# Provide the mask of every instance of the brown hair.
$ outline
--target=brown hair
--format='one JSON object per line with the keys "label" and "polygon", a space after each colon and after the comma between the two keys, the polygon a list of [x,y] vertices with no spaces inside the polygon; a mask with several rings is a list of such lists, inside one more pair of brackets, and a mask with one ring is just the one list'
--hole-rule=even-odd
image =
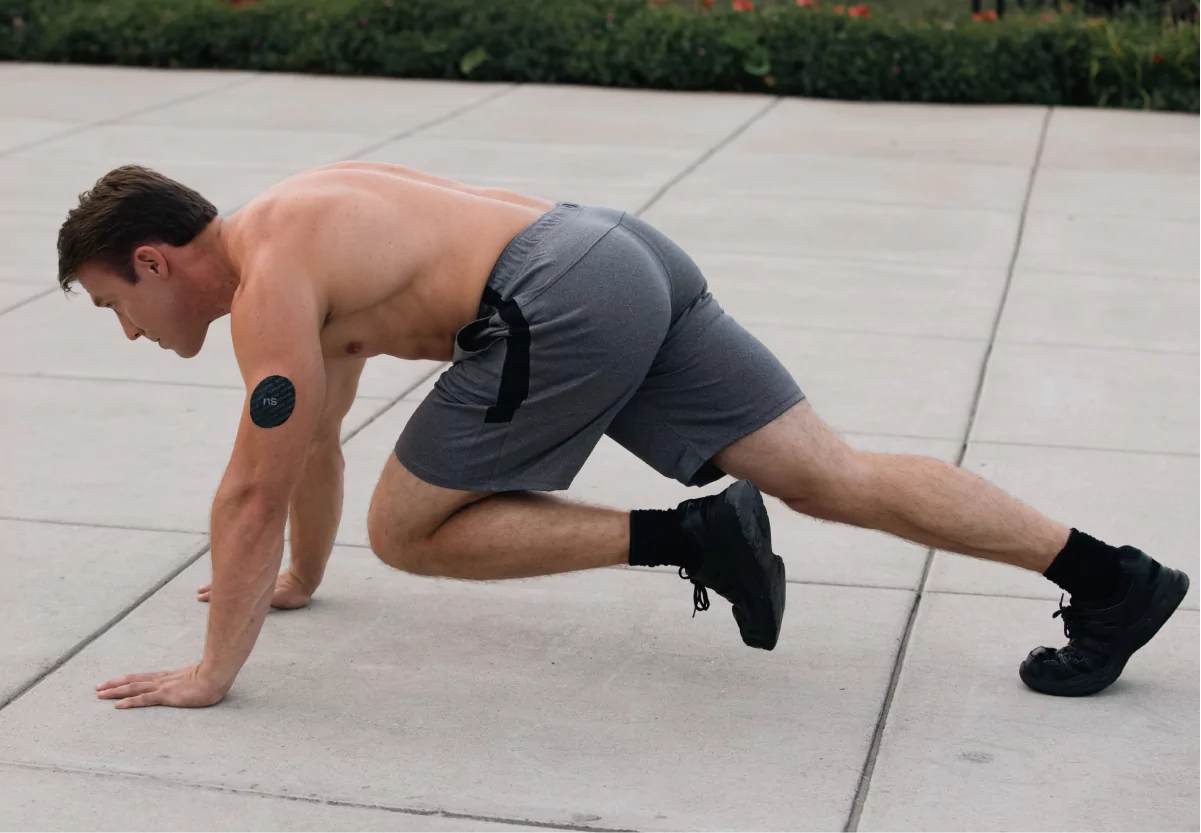
{"label": "brown hair", "polygon": [[118,271],[132,283],[137,283],[132,261],[133,252],[142,244],[160,242],[179,247],[191,242],[218,214],[216,207],[197,192],[155,171],[139,166],[130,165],[113,169],[79,197],[79,205],[70,211],[59,232],[57,248],[59,261],[58,279],[61,289],[69,292],[78,270],[84,263],[97,261]]}

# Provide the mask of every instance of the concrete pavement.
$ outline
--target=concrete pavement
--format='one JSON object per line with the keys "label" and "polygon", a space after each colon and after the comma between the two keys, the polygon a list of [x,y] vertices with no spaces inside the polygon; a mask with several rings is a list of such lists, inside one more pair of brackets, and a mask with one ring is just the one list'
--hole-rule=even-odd
{"label": "concrete pavement", "polygon": [[[366,501],[396,437],[441,365],[374,358],[346,424],[347,506],[326,583],[308,610],[271,614],[254,655],[225,702],[213,710],[118,710],[94,697],[93,684],[123,673],[174,668],[200,659],[207,609],[193,593],[208,578],[207,511],[230,450],[243,394],[225,322],[215,324],[203,353],[189,363],[122,334],[82,296],[64,300],[54,284],[55,232],[76,195],[111,167],[136,161],[181,179],[228,211],[293,172],[348,157],[393,161],[478,184],[638,211],[696,257],[721,303],[784,360],[825,418],[857,446],[960,462],[1051,515],[1116,544],[1135,543],[1198,580],[1198,122],[1194,116],[1102,111],[867,104],[601,89],[0,64],[0,564],[0,828],[5,829],[943,829],[1198,829],[1198,592],[1107,692],[1075,701],[1030,693],[1015,672],[1030,647],[1062,643],[1054,586],[1037,576],[803,518],[772,502],[773,529],[792,582],[784,634],[772,654],[745,649],[723,601],[691,619],[691,588],[670,571],[618,569],[488,585],[423,579],[388,570],[366,549]],[[567,495],[623,508],[666,506],[695,493],[659,476],[606,438]]]}

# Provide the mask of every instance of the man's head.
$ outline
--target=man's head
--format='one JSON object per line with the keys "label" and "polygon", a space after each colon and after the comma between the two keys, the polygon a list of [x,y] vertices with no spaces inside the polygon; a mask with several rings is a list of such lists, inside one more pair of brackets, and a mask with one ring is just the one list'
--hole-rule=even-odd
{"label": "man's head", "polygon": [[77,280],[97,304],[114,310],[128,339],[145,336],[187,358],[199,352],[211,321],[221,314],[207,285],[214,271],[213,246],[200,246],[218,214],[215,206],[198,193],[154,171],[138,166],[123,166],[108,173],[80,197],[79,205],[70,211],[58,235],[59,284],[68,293]]}

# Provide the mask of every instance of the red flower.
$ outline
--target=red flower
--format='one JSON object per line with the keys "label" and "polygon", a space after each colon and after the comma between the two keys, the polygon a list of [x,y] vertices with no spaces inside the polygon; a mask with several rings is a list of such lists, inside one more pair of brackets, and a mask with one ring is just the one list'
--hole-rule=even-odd
{"label": "red flower", "polygon": [[714,0],[702,0],[702,5],[706,10],[712,7],[714,3]]}
{"label": "red flower", "polygon": [[869,7],[864,4],[858,4],[850,7],[847,11],[848,16],[853,17],[865,18],[869,16]]}
{"label": "red flower", "polygon": [[816,0],[796,0],[796,5],[800,7],[808,8],[812,8],[816,9],[820,7]]}
{"label": "red flower", "polygon": [[984,12],[973,12],[972,17],[973,21],[978,21],[995,22],[999,19],[995,10],[989,10]]}
{"label": "red flower", "polygon": [[1050,14],[1046,13],[1039,14],[1039,20],[1042,22],[1047,23],[1051,22],[1052,18]]}
{"label": "red flower", "polygon": [[741,12],[745,11],[749,12],[754,10],[754,4],[753,0],[733,0],[733,10]]}
{"label": "red flower", "polygon": [[845,7],[839,3],[838,5],[834,5],[832,10],[834,14],[838,15],[842,15],[845,11]]}
{"label": "red flower", "polygon": [[233,8],[239,8],[245,5],[248,5],[259,2],[259,0],[230,0],[230,3]]}
{"label": "red flower", "polygon": [[1152,64],[1160,64],[1164,62],[1164,58],[1162,54],[1158,53],[1154,53],[1152,57]]}

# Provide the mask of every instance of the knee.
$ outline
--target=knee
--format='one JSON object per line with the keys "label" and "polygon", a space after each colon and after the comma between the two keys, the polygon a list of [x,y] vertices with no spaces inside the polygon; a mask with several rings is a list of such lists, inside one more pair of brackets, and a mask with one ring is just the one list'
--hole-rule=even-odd
{"label": "knee", "polygon": [[373,553],[384,563],[393,568],[417,575],[433,576],[437,574],[430,553],[430,549],[420,536],[414,534],[373,502],[368,515],[368,538]]}
{"label": "knee", "polygon": [[860,506],[870,491],[867,484],[870,479],[871,455],[843,444],[819,461],[813,461],[789,480],[785,489],[775,496],[795,511],[822,520],[845,522],[857,516]]}

